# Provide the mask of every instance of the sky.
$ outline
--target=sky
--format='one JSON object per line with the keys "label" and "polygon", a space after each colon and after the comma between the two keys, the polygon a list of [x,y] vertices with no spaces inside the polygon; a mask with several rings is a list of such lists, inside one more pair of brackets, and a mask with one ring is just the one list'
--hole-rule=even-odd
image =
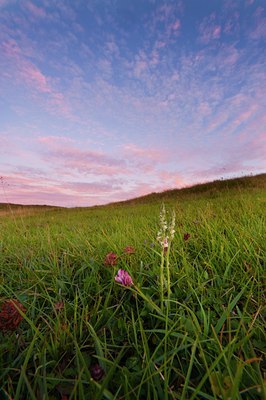
{"label": "sky", "polygon": [[266,172],[266,0],[16,0],[0,0],[0,177],[0,202],[27,204],[46,204],[70,207],[99,205],[161,191],[218,179]]}

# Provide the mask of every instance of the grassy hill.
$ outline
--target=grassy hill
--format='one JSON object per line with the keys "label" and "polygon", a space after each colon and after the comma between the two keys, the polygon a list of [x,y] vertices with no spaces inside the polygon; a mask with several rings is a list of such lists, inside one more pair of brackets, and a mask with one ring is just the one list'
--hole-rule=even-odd
{"label": "grassy hill", "polygon": [[266,173],[262,174],[251,176],[246,176],[242,177],[223,180],[218,180],[210,182],[193,185],[192,186],[179,189],[166,190],[166,191],[158,193],[154,192],[147,195],[121,202],[118,204],[128,204],[147,203],[152,202],[169,200],[190,198],[195,197],[213,197],[221,195],[229,191],[231,195],[236,194],[243,190],[266,189]]}
{"label": "grassy hill", "polygon": [[[0,399],[76,399],[159,400],[174,399],[260,399],[266,397],[265,382],[265,269],[266,240],[265,236],[266,174],[216,182],[146,196],[128,201],[97,207],[70,209],[42,207],[18,207],[20,212],[10,212],[10,208],[0,216]],[[122,280],[119,270],[125,270],[132,279]],[[125,285],[117,283],[115,277]]]}

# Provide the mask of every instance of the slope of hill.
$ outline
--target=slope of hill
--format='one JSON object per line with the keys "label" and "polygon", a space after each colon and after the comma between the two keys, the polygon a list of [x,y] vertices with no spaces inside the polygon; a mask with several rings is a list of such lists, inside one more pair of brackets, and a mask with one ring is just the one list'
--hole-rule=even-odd
{"label": "slope of hill", "polygon": [[217,180],[210,182],[198,184],[192,186],[179,189],[174,189],[168,190],[161,192],[154,192],[144,196],[138,197],[124,201],[118,202],[115,204],[146,203],[160,201],[164,201],[178,199],[198,197],[214,197],[222,195],[228,191],[238,193],[243,190],[266,189],[266,173],[253,176],[247,176],[236,178],[224,180]]}

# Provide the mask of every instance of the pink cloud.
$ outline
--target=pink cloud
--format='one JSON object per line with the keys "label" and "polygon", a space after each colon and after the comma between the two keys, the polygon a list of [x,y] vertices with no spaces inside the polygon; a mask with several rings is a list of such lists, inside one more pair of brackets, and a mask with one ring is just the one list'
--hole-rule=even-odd
{"label": "pink cloud", "polygon": [[15,142],[9,137],[8,136],[8,132],[1,132],[0,135],[1,146],[0,147],[0,154],[10,154],[8,155],[16,154],[17,146]]}
{"label": "pink cloud", "polygon": [[[140,176],[140,178],[144,174],[147,179],[151,179],[158,183],[162,178],[162,172],[160,169],[162,164],[166,165],[171,159],[171,151],[166,147],[162,147],[159,149],[155,147],[141,147],[133,143],[128,143],[122,146],[122,153],[132,171],[132,180],[134,176]],[[173,175],[169,174],[167,177],[165,171],[164,177],[164,183],[173,184]]]}
{"label": "pink cloud", "polygon": [[168,19],[171,15],[173,11],[173,9],[172,5],[168,4],[165,3],[159,7],[157,11],[157,15],[156,16],[158,21],[162,22]]}
{"label": "pink cloud", "polygon": [[[208,133],[213,132],[213,133],[218,132],[222,136],[231,134],[242,125],[249,123],[253,118],[258,118],[263,111],[263,94],[265,90],[260,70],[255,67],[254,72],[251,68],[248,75],[245,69],[240,67],[238,70],[238,76],[242,76],[244,71],[248,78],[249,78],[246,84],[246,89],[240,91],[233,96],[227,98],[220,104],[219,108],[213,110],[212,117],[208,119],[208,123],[205,128]],[[228,53],[223,51],[224,54]]]}
{"label": "pink cloud", "polygon": [[162,171],[158,172],[159,181],[163,181],[164,189],[164,190],[170,188],[170,187],[177,188],[181,187],[185,185],[185,182],[183,177],[181,177],[181,174],[176,172]]}
{"label": "pink cloud", "polygon": [[[78,148],[66,138],[46,137],[41,137],[38,141],[49,148],[43,157],[46,161],[52,163],[55,172],[67,176],[66,172],[69,172],[74,178],[75,172],[83,176],[99,177],[99,179],[111,178],[114,192],[122,200],[124,191],[123,193],[122,185],[138,187],[137,195],[142,194],[144,186],[146,195],[148,187],[165,189],[170,186],[173,187],[181,182],[179,174],[168,173],[157,169],[161,162],[168,162],[168,152],[152,148],[146,149],[131,143],[122,146],[121,158],[109,155],[98,151],[88,150],[82,150]],[[79,186],[76,184],[68,184],[68,189],[76,187],[76,191],[81,191],[85,188],[90,186],[85,183]],[[100,182],[99,189],[99,193],[108,190],[109,183],[105,188],[104,182]],[[126,194],[130,189],[125,189]],[[162,184],[157,183],[163,180]]]}
{"label": "pink cloud", "polygon": [[164,48],[167,44],[166,42],[162,40],[158,40],[157,42],[156,40],[155,47],[155,48],[159,49]]}
{"label": "pink cloud", "polygon": [[221,35],[221,27],[220,25],[216,23],[216,16],[214,13],[206,17],[205,17],[199,27],[199,34],[200,32],[199,41],[202,43],[207,44],[212,41],[215,40],[219,39]]}
{"label": "pink cloud", "polygon": [[18,57],[22,55],[22,52],[18,44],[14,39],[11,38],[7,40],[2,42],[1,47],[3,51],[3,54],[7,57],[18,59]]}
{"label": "pink cloud", "polygon": [[222,64],[223,65],[235,65],[239,59],[240,55],[239,51],[233,46],[226,46],[222,48],[220,54],[220,61]]}
{"label": "pink cloud", "polygon": [[119,47],[115,40],[113,36],[109,36],[106,45],[107,53],[108,53],[113,57],[119,58],[118,57],[120,56],[120,52]]}
{"label": "pink cloud", "polygon": [[254,15],[254,17],[258,18],[258,19],[264,16],[262,15],[265,13],[265,9],[263,7],[259,6],[260,7],[257,7],[253,15]]}
{"label": "pink cloud", "polygon": [[89,175],[89,174],[105,176],[115,176],[129,174],[131,173],[125,161],[101,152],[92,150],[82,150],[75,146],[74,144],[70,145],[63,139],[50,137],[39,138],[39,142],[45,144],[47,148],[42,156],[47,162],[51,161],[58,166],[58,171],[64,175],[64,171],[76,171],[81,174]]}
{"label": "pink cloud", "polygon": [[175,31],[179,29],[181,27],[181,23],[179,19],[178,19],[171,25],[171,29]]}
{"label": "pink cloud", "polygon": [[43,137],[39,137],[38,140],[40,143],[44,143],[48,145],[47,146],[51,147],[53,146],[57,147],[61,145],[59,144],[66,143],[73,143],[74,141],[74,139],[66,137],[67,136],[41,136]]}
{"label": "pink cloud", "polygon": [[209,133],[218,129],[225,123],[228,122],[229,117],[227,109],[225,110],[221,110],[215,115],[213,115],[206,129],[207,133]]}
{"label": "pink cloud", "polygon": [[7,5],[10,5],[10,3],[15,3],[16,0],[0,0],[0,7],[3,7]]}
{"label": "pink cloud", "polygon": [[142,60],[137,60],[134,67],[134,73],[136,77],[140,77],[143,72],[147,70],[148,66],[147,62]]}
{"label": "pink cloud", "polygon": [[[158,174],[157,179],[153,182],[136,182],[131,189],[123,190],[119,193],[122,199],[130,199],[138,197],[143,196],[156,192],[162,192],[168,190],[172,188],[183,187],[183,182],[179,175],[173,173],[169,175],[167,171]],[[159,181],[159,178],[164,178],[164,181],[162,182]]]}
{"label": "pink cloud", "polygon": [[0,148],[0,154],[2,157],[2,167],[6,158],[7,163],[12,162],[15,158],[17,162],[22,159],[26,159],[32,155],[27,148],[29,144],[28,140],[18,135],[17,128],[11,127],[5,130],[0,131],[0,139],[1,143]]}
{"label": "pink cloud", "polygon": [[156,39],[154,44],[154,48],[160,50],[169,44],[175,42],[177,37],[180,34],[181,22],[180,18],[177,18],[176,15],[180,16],[183,15],[183,2],[179,1],[174,1],[176,2],[160,4],[156,7],[154,9],[145,25],[146,30],[150,32]]}
{"label": "pink cloud", "polygon": [[261,19],[257,19],[256,25],[254,28],[250,33],[251,40],[252,39],[256,40],[261,39],[266,39],[266,18],[259,18]]}
{"label": "pink cloud", "polygon": [[0,195],[0,201],[4,202],[24,204],[47,204],[54,205],[75,206],[101,204],[109,202],[111,197],[115,199],[121,199],[121,193],[122,187],[118,180],[112,179],[108,181],[100,182],[66,182],[52,178],[48,178],[42,175],[36,174],[34,170],[28,172],[28,176],[25,176],[25,171],[21,172],[15,172],[7,174],[3,177],[4,191]]}
{"label": "pink cloud", "polygon": [[[147,195],[153,192],[164,190],[164,186],[157,186],[153,184],[147,183],[135,183],[131,189],[122,190],[120,193],[120,197],[122,201],[125,200],[130,200],[134,198]],[[113,197],[110,201],[114,201]]]}
{"label": "pink cloud", "polygon": [[206,116],[210,115],[211,111],[211,108],[209,104],[205,101],[204,101],[200,103],[199,103],[198,107],[198,111],[200,115]]}
{"label": "pink cloud", "polygon": [[133,143],[129,143],[124,145],[123,146],[123,150],[126,156],[131,158],[135,160],[138,158],[145,162],[145,160],[151,160],[155,162],[159,162],[166,161],[167,157],[166,151],[162,149],[158,149],[149,147],[149,148],[140,147]]}
{"label": "pink cloud", "polygon": [[117,181],[112,178],[108,181],[98,182],[62,182],[62,179],[58,180],[41,179],[37,176],[30,178],[17,172],[12,174],[7,174],[4,178],[7,183],[5,191],[5,197],[0,201],[12,203],[25,204],[38,204],[61,205],[69,207],[78,206],[88,206],[98,204],[104,204],[116,201],[120,201],[148,194],[153,191],[161,191],[167,188],[166,184],[154,184],[146,182],[137,182],[130,185],[131,188],[126,188],[126,185],[122,185],[122,182]]}
{"label": "pink cloud", "polygon": [[[244,125],[239,134],[239,140],[243,143],[252,142],[252,146],[254,151],[256,148],[256,154],[258,151],[261,155],[263,160],[265,161],[266,147],[266,116],[262,110],[262,113],[255,118],[251,119],[248,124]],[[252,156],[252,152],[248,145],[246,150],[250,150],[250,156]],[[254,134],[251,136],[251,132]]]}
{"label": "pink cloud", "polygon": [[[69,105],[64,96],[60,91],[56,89],[52,79],[48,77],[32,62],[26,57],[16,41],[12,39],[8,39],[2,43],[1,47],[5,56],[6,67],[8,72],[8,76],[11,81],[21,86],[26,86],[34,97],[38,96],[39,101],[44,102],[48,110],[53,113],[58,111],[66,117],[70,119],[73,117]],[[43,94],[48,96],[48,98],[42,96]]]}
{"label": "pink cloud", "polygon": [[253,104],[248,107],[248,108],[238,115],[237,114],[236,121],[235,119],[237,125],[244,124],[242,123],[247,123],[250,118],[253,117],[258,110],[258,106],[255,104]]}
{"label": "pink cloud", "polygon": [[219,39],[221,34],[221,26],[216,25],[213,30],[212,37],[214,39]]}
{"label": "pink cloud", "polygon": [[44,9],[36,5],[30,1],[25,1],[27,2],[23,3],[23,6],[29,10],[33,15],[37,17],[42,18],[46,17],[46,13]]}
{"label": "pink cloud", "polygon": [[[201,168],[197,170],[195,169],[186,172],[186,177],[188,182],[190,174],[191,183],[199,182],[200,179],[204,178],[204,181],[209,181],[218,177],[222,177],[239,176],[241,173],[248,174],[255,171],[260,172],[260,171],[265,172],[266,168],[265,153],[266,155],[266,130],[261,127],[265,126],[266,120],[264,116],[264,121],[260,119],[259,122],[255,120],[251,121],[246,127],[241,128],[241,134],[235,134],[232,139],[232,135],[220,136],[214,139],[212,146],[205,150],[206,155],[201,154],[202,157],[206,157],[207,164],[201,163]],[[256,132],[255,137],[251,137],[250,132]],[[212,153],[214,157],[212,158]]]}
{"label": "pink cloud", "polygon": [[92,182],[94,183],[88,182],[67,182],[62,184],[61,187],[65,190],[70,190],[76,193],[82,193],[86,194],[90,193],[97,194],[103,194],[108,193],[108,194],[116,192],[116,191],[121,189],[121,185],[117,184],[114,180],[109,181],[111,182]]}
{"label": "pink cloud", "polygon": [[42,93],[47,93],[52,94],[53,92],[49,84],[47,79],[43,73],[34,65],[29,63],[30,64],[25,65],[23,70],[21,72],[23,79],[38,91]]}
{"label": "pink cloud", "polygon": [[[214,141],[212,146],[220,150],[215,150],[213,154],[218,157],[212,161],[212,168],[206,169],[202,166],[198,176],[205,176],[209,179],[221,173],[239,173],[244,170],[247,173],[258,170],[266,170],[266,163],[265,159],[266,149],[266,117],[262,114],[256,118],[250,119],[250,115],[243,113],[243,115],[239,115],[237,120],[233,121],[232,126],[227,127]],[[242,127],[239,133],[235,132],[232,137],[233,129],[241,124],[245,123]],[[211,147],[208,152],[210,157],[211,151]]]}

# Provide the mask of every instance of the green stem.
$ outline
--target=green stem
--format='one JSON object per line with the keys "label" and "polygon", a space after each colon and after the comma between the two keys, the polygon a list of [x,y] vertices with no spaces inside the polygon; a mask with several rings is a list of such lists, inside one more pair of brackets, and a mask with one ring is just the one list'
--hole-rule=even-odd
{"label": "green stem", "polygon": [[162,250],[161,257],[160,274],[160,293],[161,305],[161,309],[163,309],[164,290],[164,250]]}
{"label": "green stem", "polygon": [[168,300],[170,299],[171,289],[171,282],[170,273],[169,256],[170,248],[170,244],[169,242],[169,246],[167,250],[165,263],[166,263],[167,282],[167,290]]}
{"label": "green stem", "polygon": [[146,296],[138,287],[134,285],[134,288],[137,293],[154,309],[158,314],[163,315],[163,313],[161,309],[152,301],[150,297]]}

